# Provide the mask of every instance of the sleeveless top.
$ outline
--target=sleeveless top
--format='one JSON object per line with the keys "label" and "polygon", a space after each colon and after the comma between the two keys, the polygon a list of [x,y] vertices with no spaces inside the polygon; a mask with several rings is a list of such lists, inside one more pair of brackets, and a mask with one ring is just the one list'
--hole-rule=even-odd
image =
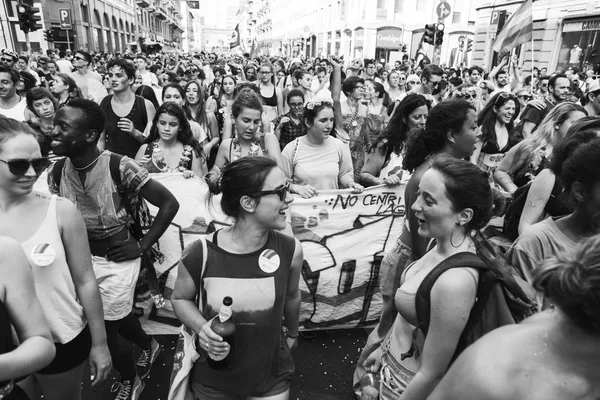
{"label": "sleeveless top", "polygon": [[[121,119],[113,110],[111,102],[113,95],[109,95],[102,100],[101,105],[106,115],[105,123],[106,143],[106,149],[118,154],[127,156],[135,160],[136,154],[142,144],[137,140],[127,133],[118,128],[117,123]],[[132,121],[135,128],[141,132],[144,132],[148,121],[144,98],[136,95],[134,103],[130,111],[124,118],[128,118]]]}
{"label": "sleeveless top", "polygon": [[[416,350],[414,354],[416,358],[418,358],[423,349],[424,339],[425,339],[422,333],[418,328],[419,324],[416,306],[416,298],[417,292],[409,291],[401,287],[405,282],[406,278],[406,274],[411,267],[417,262],[415,261],[406,267],[401,276],[400,282],[400,286],[397,290],[394,296],[394,303],[398,311],[402,318],[415,328],[412,337],[412,343]],[[464,269],[473,277],[476,287],[478,286],[478,278],[468,269]],[[413,355],[408,353],[402,354],[402,360]]]}
{"label": "sleeveless top", "polygon": [[[268,156],[268,152],[265,147],[264,136],[256,137],[251,143],[250,150],[245,157]],[[233,137],[230,142],[229,155],[229,163],[237,160],[243,157],[242,154],[242,147],[237,137]]]}
{"label": "sleeveless top", "polygon": [[269,232],[267,242],[263,248],[249,254],[235,254],[218,247],[219,230],[214,234],[213,242],[207,240],[207,257],[205,269],[200,278],[200,270],[202,263],[202,243],[196,242],[187,247],[181,261],[189,272],[198,289],[201,278],[204,284],[203,299],[204,308],[203,315],[207,320],[217,316],[224,297],[229,295],[233,300],[233,318],[236,324],[235,341],[228,366],[221,370],[211,369],[206,362],[206,353],[200,349],[201,357],[194,365],[191,375],[193,381],[220,391],[232,396],[260,395],[278,383],[289,379],[294,371],[294,364],[282,330],[282,320],[290,271],[296,244],[294,238],[275,231]]}
{"label": "sleeveless top", "polygon": [[260,95],[263,101],[263,105],[269,106],[272,107],[277,107],[278,104],[276,103],[278,102],[276,92],[276,88],[274,85],[273,91],[273,95],[270,97],[264,97],[261,93]]}
{"label": "sleeveless top", "polygon": [[[11,322],[6,308],[3,302],[0,300],[0,354],[8,353],[13,350],[15,346],[13,342],[11,328]],[[5,386],[10,382],[6,381],[0,381],[0,388]]]}
{"label": "sleeveless top", "polygon": [[57,221],[56,206],[57,196],[53,195],[49,203],[48,211],[45,219],[34,235],[21,244],[29,260],[33,273],[36,291],[51,331],[54,341],[63,344],[72,340],[83,330],[87,323],[85,319],[82,306],[78,301],[76,290],[67,261],[65,252]]}

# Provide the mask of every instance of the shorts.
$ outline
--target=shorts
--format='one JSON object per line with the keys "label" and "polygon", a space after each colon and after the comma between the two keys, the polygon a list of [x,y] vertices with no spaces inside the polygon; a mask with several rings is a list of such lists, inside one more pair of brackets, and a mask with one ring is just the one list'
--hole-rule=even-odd
{"label": "shorts", "polygon": [[102,299],[104,314],[104,320],[111,321],[119,320],[128,316],[133,309],[134,293],[140,270],[141,262],[140,258],[117,263],[108,261],[104,257],[92,256],[93,268],[98,284]]}
{"label": "shorts", "polygon": [[379,391],[380,395],[380,400],[397,400],[403,393],[411,380],[415,376],[416,372],[410,370],[403,366],[389,351],[389,340],[383,345],[382,366],[380,372],[380,387]]}
{"label": "shorts", "polygon": [[[245,400],[247,396],[234,396],[228,395],[217,390],[203,385],[199,383],[192,382],[191,388],[194,396],[193,400]],[[257,395],[252,393],[251,397],[269,397],[281,394],[289,390],[291,382],[291,377],[287,378],[287,379],[277,382],[274,386],[263,393]]]}
{"label": "shorts", "polygon": [[68,343],[63,344],[59,343],[55,343],[56,353],[55,357],[51,364],[36,373],[38,374],[53,375],[63,373],[68,371],[80,365],[86,360],[88,359],[92,344],[91,333],[88,326],[86,325],[80,334]]}

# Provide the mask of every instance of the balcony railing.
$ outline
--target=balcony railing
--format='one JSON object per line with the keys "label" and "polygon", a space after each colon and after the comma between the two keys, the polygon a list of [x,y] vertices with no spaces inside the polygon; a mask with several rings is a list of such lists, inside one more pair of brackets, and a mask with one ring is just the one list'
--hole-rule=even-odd
{"label": "balcony railing", "polygon": [[140,7],[142,8],[146,8],[150,6],[149,0],[136,0],[136,4]]}
{"label": "balcony railing", "polygon": [[166,20],[167,18],[167,14],[166,10],[162,7],[157,7],[155,12],[155,16],[160,19],[162,20]]}

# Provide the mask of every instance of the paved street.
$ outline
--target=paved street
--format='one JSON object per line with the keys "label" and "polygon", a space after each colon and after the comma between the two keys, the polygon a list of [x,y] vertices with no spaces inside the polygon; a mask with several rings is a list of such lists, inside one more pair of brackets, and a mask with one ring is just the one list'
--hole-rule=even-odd
{"label": "paved street", "polygon": [[[366,340],[367,332],[364,328],[347,330],[323,331],[315,333],[313,338],[300,337],[299,346],[294,355],[297,370],[292,383],[291,399],[304,400],[352,400],[351,380],[354,367],[360,351]],[[166,400],[171,369],[177,336],[156,336],[163,347],[162,351],[146,381],[146,387],[140,400]],[[110,392],[111,386],[116,380],[116,372],[109,380],[97,389],[92,389],[89,385],[89,379],[84,381],[84,387],[83,400],[112,400],[116,394]]]}

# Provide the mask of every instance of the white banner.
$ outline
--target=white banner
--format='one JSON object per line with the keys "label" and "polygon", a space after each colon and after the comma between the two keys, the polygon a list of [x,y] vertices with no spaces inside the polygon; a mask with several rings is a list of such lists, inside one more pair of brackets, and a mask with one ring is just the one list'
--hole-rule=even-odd
{"label": "white banner", "polygon": [[[300,240],[303,246],[305,260],[303,265],[300,286],[302,294],[300,321],[301,329],[347,328],[367,325],[376,321],[381,312],[382,301],[379,291],[379,269],[384,252],[392,247],[400,232],[404,214],[404,184],[397,187],[381,186],[367,189],[361,194],[352,194],[350,190],[322,191],[316,197],[309,199],[296,198],[291,205],[291,217],[294,236]],[[163,264],[155,264],[160,290],[165,300],[165,307],[157,309],[150,299],[135,303],[139,310],[143,310],[142,324],[150,334],[177,334],[179,323],[173,313],[170,300],[177,274],[177,265],[183,249],[192,242],[232,222],[219,209],[220,196],[215,197],[210,212],[206,200],[208,188],[205,182],[198,178],[185,179],[180,173],[152,174],[154,179],[171,191],[180,203],[179,211],[158,244],[165,257]],[[45,173],[38,182],[37,190],[47,191]],[[151,215],[156,216],[157,209],[149,204]]]}

